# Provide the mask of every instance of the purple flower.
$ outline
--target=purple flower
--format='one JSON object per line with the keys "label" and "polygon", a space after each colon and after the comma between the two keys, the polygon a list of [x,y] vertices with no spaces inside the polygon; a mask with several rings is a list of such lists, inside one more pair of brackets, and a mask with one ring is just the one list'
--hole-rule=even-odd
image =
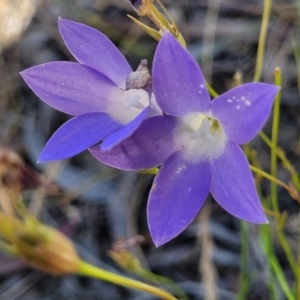
{"label": "purple flower", "polygon": [[[60,32],[68,48],[79,63],[69,62],[53,62],[33,67],[22,72],[22,76],[34,93],[45,102],[56,109],[74,117],[67,122],[56,131],[45,146],[39,158],[40,162],[62,159],[73,156],[103,140],[102,149],[110,149],[124,139],[128,137],[138,128],[145,118],[161,113],[156,104],[154,97],[147,86],[150,75],[145,65],[145,61],[142,62],[137,72],[133,72],[128,63],[120,52],[106,36],[91,27],[71,21],[60,19],[59,24]],[[149,97],[151,97],[151,105],[149,105]]]}
{"label": "purple flower", "polygon": [[149,228],[155,244],[160,245],[174,238],[188,226],[198,213],[204,203],[209,191],[223,208],[235,217],[254,223],[268,223],[257,194],[253,178],[246,158],[238,144],[244,144],[248,142],[259,132],[266,121],[279,88],[273,85],[262,83],[251,83],[242,85],[231,90],[211,101],[205,85],[205,80],[197,63],[192,57],[174,38],[171,34],[166,33],[160,42],[155,55],[153,67],[153,88],[157,103],[166,115],[156,117],[146,120],[132,136],[110,151],[104,152],[98,149],[91,148],[92,154],[100,160],[113,166],[129,170],[149,168],[162,163],[160,170],[154,181],[149,198],[147,211]]}

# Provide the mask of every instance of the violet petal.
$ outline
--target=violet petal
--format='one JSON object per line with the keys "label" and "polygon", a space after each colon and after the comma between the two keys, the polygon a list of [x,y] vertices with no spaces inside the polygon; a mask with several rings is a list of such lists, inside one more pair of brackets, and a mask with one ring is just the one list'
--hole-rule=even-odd
{"label": "violet petal", "polygon": [[157,116],[145,120],[135,132],[128,138],[110,150],[106,151],[102,151],[99,147],[94,147],[90,149],[90,152],[100,161],[113,167],[125,170],[141,170],[151,168],[161,164],[162,162],[174,152],[178,150],[178,145],[174,141],[173,132],[177,123],[177,118],[170,116]]}
{"label": "violet petal", "polygon": [[279,89],[280,88],[274,85],[262,83],[247,83],[249,84],[244,84],[228,91],[215,99],[212,103],[212,113],[221,123],[229,140],[237,144],[243,144],[248,142],[258,134],[267,120],[274,100]]}
{"label": "violet petal", "polygon": [[125,89],[126,76],[132,71],[130,66],[122,54],[112,42],[103,34],[97,30],[89,26],[79,23],[64,19],[59,19],[59,29],[65,43],[72,54],[79,62],[95,69],[105,75],[121,88]]}
{"label": "violet petal", "polygon": [[149,111],[149,107],[147,107],[135,118],[130,122],[122,127],[122,128],[111,134],[107,137],[104,140],[101,146],[101,150],[105,151],[111,149],[118,144],[133,134],[136,130],[141,124],[147,116],[147,115]]}
{"label": "violet petal", "polygon": [[88,113],[73,118],[64,124],[55,132],[47,143],[38,160],[39,162],[43,162],[68,158],[77,154],[94,145],[99,142],[109,134],[119,129],[122,125],[114,121],[108,114],[102,113]]}
{"label": "violet petal", "polygon": [[258,197],[252,174],[250,170],[248,162],[240,147],[233,143],[228,142],[223,155],[211,162],[212,179],[211,186],[211,192],[217,202],[229,213],[238,218],[255,223],[266,223],[268,222],[264,213],[259,197]]}
{"label": "violet petal", "polygon": [[179,43],[170,33],[166,33],[158,44],[153,63],[153,88],[157,102],[163,111],[168,114],[178,116],[182,116],[188,113],[195,112],[208,112],[210,109],[210,97],[206,88],[205,80],[197,63],[194,59]]}
{"label": "violet petal", "polygon": [[208,194],[209,190],[211,177],[210,166],[208,161],[194,162],[184,159],[182,155],[183,151],[178,151],[168,158],[163,164],[159,172],[154,181],[152,189],[149,196],[147,212],[148,218],[148,222],[151,235],[156,246],[162,245],[175,237],[185,229],[192,221],[198,213],[202,206]]}
{"label": "violet petal", "polygon": [[116,102],[116,107],[124,96],[124,92],[119,89],[115,84],[106,77],[97,71],[89,67],[71,62],[53,62],[33,67],[21,72],[23,78],[36,95],[49,105],[63,112],[74,116],[97,111],[106,112],[106,107]]}

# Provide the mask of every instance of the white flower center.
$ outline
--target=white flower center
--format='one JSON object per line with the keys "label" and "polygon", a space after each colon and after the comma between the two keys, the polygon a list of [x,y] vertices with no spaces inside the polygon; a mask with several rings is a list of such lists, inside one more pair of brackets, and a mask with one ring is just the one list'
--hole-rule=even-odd
{"label": "white flower center", "polygon": [[227,137],[221,124],[217,120],[210,116],[200,113],[191,113],[181,118],[181,123],[180,127],[181,129],[179,134],[181,137],[182,147],[185,149],[187,157],[188,158],[194,161],[206,160],[208,158],[216,158],[220,156],[223,152],[225,148],[227,141]]}

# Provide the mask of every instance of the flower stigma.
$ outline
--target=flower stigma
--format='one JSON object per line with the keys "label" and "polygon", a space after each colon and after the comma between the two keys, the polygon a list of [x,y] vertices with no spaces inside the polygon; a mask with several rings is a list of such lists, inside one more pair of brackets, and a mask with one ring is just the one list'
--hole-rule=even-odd
{"label": "flower stigma", "polygon": [[198,161],[203,160],[208,158],[213,159],[219,157],[223,153],[228,139],[224,131],[223,127],[217,119],[208,114],[198,113],[191,113],[181,118],[181,127],[180,125],[182,131],[180,135],[184,137],[181,141],[183,142],[182,145],[186,152],[187,157],[194,161]]}
{"label": "flower stigma", "polygon": [[149,93],[142,89],[132,89],[124,91],[125,95],[124,99],[116,106],[113,102],[112,104],[109,103],[107,107],[107,112],[112,115],[113,115],[115,120],[123,124],[125,124],[129,122],[139,115],[143,109],[149,106]]}
{"label": "flower stigma", "polygon": [[[125,124],[129,122],[139,115],[145,108],[152,104],[149,100],[149,93],[151,89],[151,76],[147,64],[147,60],[143,59],[136,70],[127,74],[125,85],[125,90],[123,90],[125,95],[125,99],[117,106],[108,104],[107,111],[113,115],[115,120]],[[155,113],[156,114],[157,109],[156,108]]]}
{"label": "flower stigma", "polygon": [[136,95],[130,96],[130,95],[126,98],[127,104],[127,109],[130,110],[133,108],[135,108],[141,110],[145,109],[147,105],[146,103],[141,103],[142,97],[139,95],[134,96]]}

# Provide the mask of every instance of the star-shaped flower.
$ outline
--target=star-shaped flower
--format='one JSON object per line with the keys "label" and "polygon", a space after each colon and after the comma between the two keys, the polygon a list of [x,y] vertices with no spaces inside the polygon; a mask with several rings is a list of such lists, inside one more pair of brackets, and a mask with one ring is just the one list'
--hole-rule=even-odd
{"label": "star-shaped flower", "polygon": [[160,245],[174,238],[188,226],[198,213],[204,203],[209,191],[223,208],[231,214],[241,219],[255,223],[268,223],[257,194],[254,182],[247,159],[238,145],[247,143],[259,132],[266,121],[279,88],[273,85],[262,83],[250,83],[242,85],[231,90],[211,101],[206,87],[204,78],[198,65],[191,55],[179,44],[171,34],[166,33],[160,42],[156,51],[153,66],[153,88],[158,105],[166,115],[155,117],[145,121],[142,125],[132,136],[110,151],[106,152],[92,148],[91,153],[100,160],[116,167],[127,169],[140,169],[152,167],[156,164],[162,163],[160,170],[154,181],[149,198],[147,211],[149,228],[155,244]]}
{"label": "star-shaped flower", "polygon": [[[21,72],[22,77],[38,97],[57,110],[75,116],[58,129],[48,141],[39,158],[40,162],[63,159],[73,156],[103,140],[102,149],[109,149],[132,134],[146,118],[161,113],[149,88],[148,82],[151,78],[146,65],[146,61],[142,61],[137,71],[133,72],[128,63],[120,52],[106,36],[91,27],[64,19],[59,19],[59,26],[60,32],[68,48],[79,63],[69,62],[53,62],[33,67]],[[151,97],[151,106],[148,98]]]}

